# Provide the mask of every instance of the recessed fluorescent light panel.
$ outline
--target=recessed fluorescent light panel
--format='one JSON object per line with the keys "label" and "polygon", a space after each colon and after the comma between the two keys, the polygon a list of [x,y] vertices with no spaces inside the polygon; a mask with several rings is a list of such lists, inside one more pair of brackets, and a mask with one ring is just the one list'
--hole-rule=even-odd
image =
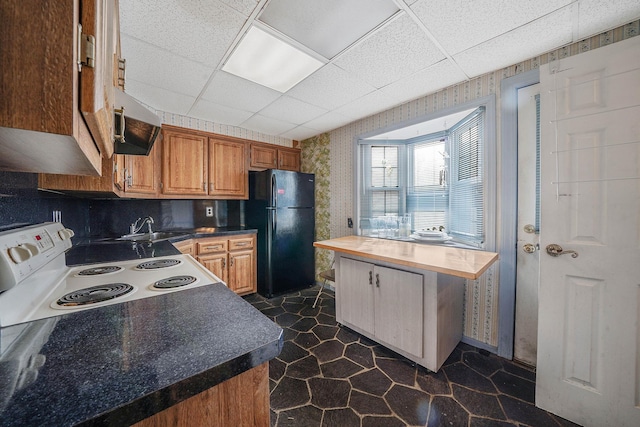
{"label": "recessed fluorescent light panel", "polygon": [[367,34],[400,10],[393,0],[270,0],[258,19],[262,22],[302,44],[326,58],[330,59]]}
{"label": "recessed fluorescent light panel", "polygon": [[315,58],[257,27],[252,26],[237,46],[223,67],[222,70],[278,91],[284,93],[322,66],[323,62]]}

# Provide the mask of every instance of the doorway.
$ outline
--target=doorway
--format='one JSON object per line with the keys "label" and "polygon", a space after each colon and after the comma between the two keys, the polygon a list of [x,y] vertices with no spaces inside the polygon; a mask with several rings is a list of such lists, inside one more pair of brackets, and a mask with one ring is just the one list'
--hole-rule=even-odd
{"label": "doorway", "polygon": [[517,89],[518,121],[517,141],[518,151],[518,200],[516,260],[516,277],[514,347],[513,359],[535,367],[537,359],[538,297],[539,271],[539,212],[540,142],[540,126],[539,117],[540,107],[539,84]]}

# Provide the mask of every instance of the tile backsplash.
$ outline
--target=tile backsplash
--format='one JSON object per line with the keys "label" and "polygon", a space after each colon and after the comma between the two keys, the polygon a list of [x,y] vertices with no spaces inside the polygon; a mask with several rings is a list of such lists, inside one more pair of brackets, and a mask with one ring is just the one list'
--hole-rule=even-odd
{"label": "tile backsplash", "polygon": [[[119,236],[129,231],[129,225],[138,218],[149,215],[154,218],[154,230],[184,229],[203,227],[215,227],[240,226],[244,224],[244,202],[237,200],[162,200],[94,199],[86,199],[63,195],[56,192],[42,191],[37,188],[37,173],[0,172],[0,229],[21,224],[29,224],[53,221],[53,211],[59,211],[62,223],[75,231],[77,237]],[[213,217],[206,217],[205,212],[207,207],[212,207]]]}

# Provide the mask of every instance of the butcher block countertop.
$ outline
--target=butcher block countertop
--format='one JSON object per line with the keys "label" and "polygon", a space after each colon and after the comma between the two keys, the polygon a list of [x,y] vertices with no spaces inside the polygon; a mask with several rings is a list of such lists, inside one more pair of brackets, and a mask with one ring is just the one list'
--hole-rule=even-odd
{"label": "butcher block countertop", "polygon": [[320,248],[380,261],[461,277],[468,279],[476,279],[498,259],[497,253],[478,250],[457,248],[443,245],[437,245],[360,236],[347,236],[333,239],[315,242],[314,246]]}

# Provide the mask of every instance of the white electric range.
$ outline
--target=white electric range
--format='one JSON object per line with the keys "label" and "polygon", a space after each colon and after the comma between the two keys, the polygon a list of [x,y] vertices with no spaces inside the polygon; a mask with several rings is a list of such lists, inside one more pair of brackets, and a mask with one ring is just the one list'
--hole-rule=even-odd
{"label": "white electric range", "polygon": [[72,246],[73,231],[56,222],[51,222],[0,232],[0,328],[21,323],[58,316],[63,314],[160,295],[205,285],[224,282],[188,255],[183,254],[151,258],[67,267],[64,252]]}

